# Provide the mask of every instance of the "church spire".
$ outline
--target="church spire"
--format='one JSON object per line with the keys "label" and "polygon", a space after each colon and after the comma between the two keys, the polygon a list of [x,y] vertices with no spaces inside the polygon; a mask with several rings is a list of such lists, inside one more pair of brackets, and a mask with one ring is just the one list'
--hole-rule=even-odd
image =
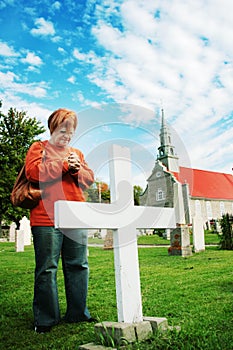
{"label": "church spire", "polygon": [[164,111],[162,107],[161,111],[162,115],[161,120],[161,127],[163,128],[165,124]]}
{"label": "church spire", "polygon": [[173,172],[179,172],[178,158],[175,153],[175,149],[173,145],[172,146],[171,135],[169,128],[166,124],[163,107],[161,110],[161,119],[160,140],[160,145],[158,148],[159,154],[157,158],[159,160],[167,167],[167,169]]}

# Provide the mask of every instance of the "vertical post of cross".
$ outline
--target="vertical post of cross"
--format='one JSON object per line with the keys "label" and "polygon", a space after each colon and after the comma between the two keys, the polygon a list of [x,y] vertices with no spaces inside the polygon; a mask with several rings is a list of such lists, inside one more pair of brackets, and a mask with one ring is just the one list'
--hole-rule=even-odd
{"label": "vertical post of cross", "polygon": [[[113,236],[114,256],[115,272],[116,290],[118,317],[118,322],[127,322],[131,323],[136,322],[140,322],[143,320],[140,281],[137,241],[137,232],[134,224],[129,224],[118,229],[113,230]],[[115,202],[120,210],[124,211],[126,207],[132,207],[134,204],[134,200],[131,170],[131,165],[130,152],[128,148],[122,147],[114,144],[110,151],[110,181],[111,203]]]}

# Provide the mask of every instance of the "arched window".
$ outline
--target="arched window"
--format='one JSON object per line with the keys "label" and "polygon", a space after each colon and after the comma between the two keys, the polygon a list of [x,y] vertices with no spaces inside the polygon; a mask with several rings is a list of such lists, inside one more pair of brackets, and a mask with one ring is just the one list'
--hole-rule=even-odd
{"label": "arched window", "polygon": [[199,200],[195,200],[195,214],[201,214],[201,205]]}
{"label": "arched window", "polygon": [[221,216],[225,214],[225,206],[223,201],[221,201],[220,204],[220,214]]}
{"label": "arched window", "polygon": [[161,201],[165,199],[165,194],[163,190],[162,189],[158,189],[156,195],[156,199],[157,201]]}
{"label": "arched window", "polygon": [[207,201],[206,204],[207,218],[210,219],[213,217],[211,203],[210,201]]}

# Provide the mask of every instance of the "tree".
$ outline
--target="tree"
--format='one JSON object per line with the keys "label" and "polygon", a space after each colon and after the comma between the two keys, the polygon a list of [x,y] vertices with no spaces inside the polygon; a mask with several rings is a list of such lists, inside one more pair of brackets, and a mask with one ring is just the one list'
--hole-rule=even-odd
{"label": "tree", "polygon": [[140,195],[142,195],[143,191],[143,190],[140,186],[136,185],[134,187],[134,204],[138,206],[139,204],[140,206]]}
{"label": "tree", "polygon": [[[10,108],[7,115],[4,115],[0,110],[0,161],[1,159],[0,168],[1,173],[0,184],[0,216],[1,226],[3,221],[8,224],[13,221],[19,226],[19,221],[24,215],[28,217],[29,215],[29,211],[24,209],[13,207],[10,201],[10,195],[17,175],[23,165],[27,151],[31,144],[36,141],[36,138],[45,131],[44,126],[33,117],[33,118],[26,115],[25,111],[19,112],[16,109]],[[2,107],[2,103],[0,100],[0,108]]]}
{"label": "tree", "polygon": [[110,192],[108,184],[105,183],[98,180],[96,180],[85,192],[86,196],[86,200],[89,202],[93,202],[97,203],[99,202],[106,203],[110,203]]}
{"label": "tree", "polygon": [[220,222],[222,233],[220,236],[220,249],[227,250],[233,250],[233,216],[227,213],[223,215],[221,220]]}
{"label": "tree", "polygon": [[[110,203],[110,190],[108,184],[105,183],[98,180],[96,180],[93,184],[93,185],[88,188],[85,192],[86,200],[89,202],[93,202],[97,203],[101,201],[103,203]],[[136,205],[140,205],[140,196],[143,192],[143,189],[139,186],[135,185],[133,189],[134,189],[134,204]]]}

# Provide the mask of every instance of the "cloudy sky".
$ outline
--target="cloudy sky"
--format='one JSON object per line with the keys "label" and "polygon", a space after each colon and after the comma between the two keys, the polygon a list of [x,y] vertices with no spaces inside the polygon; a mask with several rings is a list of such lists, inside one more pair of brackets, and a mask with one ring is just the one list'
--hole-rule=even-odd
{"label": "cloudy sky", "polygon": [[151,154],[148,168],[150,172],[157,153],[159,124],[161,119],[161,108],[163,108],[167,122],[174,134],[173,142],[184,166],[188,165],[180,154],[182,146],[190,167],[232,173],[233,88],[233,13],[231,0],[70,0],[57,1],[39,0],[1,0],[0,5],[0,59],[1,97],[4,113],[11,107],[28,112],[29,116],[34,116],[44,123],[52,111],[60,107],[71,108],[78,112],[80,117],[80,130],[79,141],[85,152],[94,153],[103,141],[107,142],[112,138],[126,140],[134,145],[138,152]]}

